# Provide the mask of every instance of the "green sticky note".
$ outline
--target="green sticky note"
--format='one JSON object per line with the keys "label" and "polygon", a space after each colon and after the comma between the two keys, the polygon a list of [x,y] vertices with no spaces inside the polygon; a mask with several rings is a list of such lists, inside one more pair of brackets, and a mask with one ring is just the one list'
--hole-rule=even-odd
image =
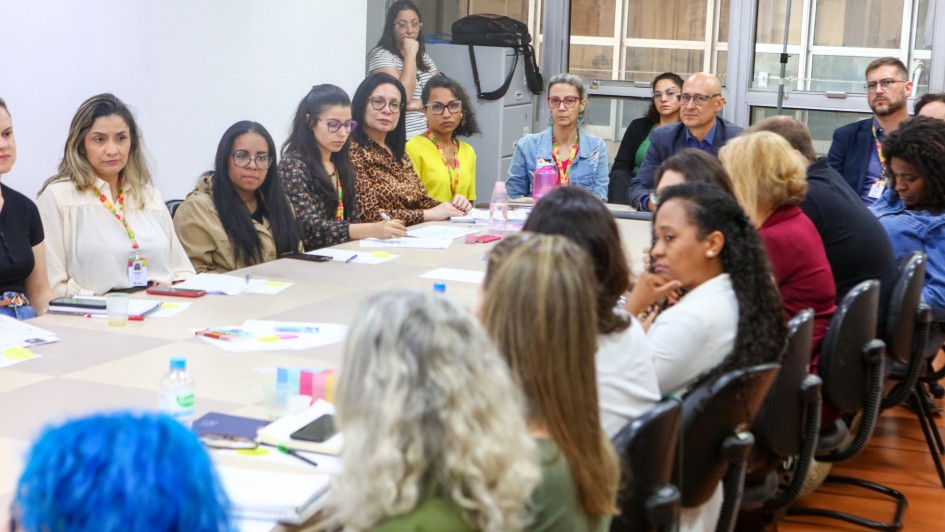
{"label": "green sticky note", "polygon": [[261,456],[265,455],[269,453],[269,449],[258,447],[254,449],[242,449],[236,450],[236,454],[243,456],[247,456],[252,457],[257,456]]}
{"label": "green sticky note", "polygon": [[166,309],[174,309],[179,307],[179,304],[175,303],[162,303],[159,308]]}
{"label": "green sticky note", "polygon": [[4,350],[3,354],[5,359],[10,360],[28,360],[33,358],[34,356],[33,352],[29,349],[24,347],[9,347]]}
{"label": "green sticky note", "polygon": [[282,339],[278,336],[263,336],[265,337],[261,337],[257,338],[258,341],[265,342],[272,342],[281,340]]}
{"label": "green sticky note", "polygon": [[267,281],[265,284],[266,286],[279,287],[283,286],[287,286],[288,283],[283,282],[271,281]]}

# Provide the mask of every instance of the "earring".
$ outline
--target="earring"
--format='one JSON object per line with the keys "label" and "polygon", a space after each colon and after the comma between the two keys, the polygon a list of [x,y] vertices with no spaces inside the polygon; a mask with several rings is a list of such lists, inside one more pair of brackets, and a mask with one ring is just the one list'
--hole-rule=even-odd
{"label": "earring", "polygon": [[710,250],[706,252],[706,256],[707,258],[711,258],[715,256],[715,252],[711,250]]}
{"label": "earring", "polygon": [[578,126],[583,126],[585,122],[584,118],[585,112],[583,110],[579,112],[579,115],[577,120]]}

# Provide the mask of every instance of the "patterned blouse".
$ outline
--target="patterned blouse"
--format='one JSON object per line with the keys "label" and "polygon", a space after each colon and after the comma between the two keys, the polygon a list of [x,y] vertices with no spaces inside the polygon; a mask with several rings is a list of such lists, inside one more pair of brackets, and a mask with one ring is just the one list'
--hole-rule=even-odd
{"label": "patterned blouse", "polygon": [[361,221],[356,201],[345,201],[346,220],[340,221],[335,220],[335,196],[328,196],[314,185],[314,177],[304,163],[298,158],[290,154],[281,159],[278,165],[278,173],[284,185],[293,208],[305,250],[311,250],[336,245],[350,240],[349,225]]}
{"label": "patterned blouse", "polygon": [[409,156],[405,153],[402,159],[398,161],[384,148],[370,139],[365,147],[353,141],[350,148],[350,156],[357,173],[358,202],[362,212],[362,219],[366,222],[381,221],[380,212],[384,212],[392,218],[403,220],[407,226],[423,223],[423,211],[437,206],[441,203],[431,198],[415,170]]}

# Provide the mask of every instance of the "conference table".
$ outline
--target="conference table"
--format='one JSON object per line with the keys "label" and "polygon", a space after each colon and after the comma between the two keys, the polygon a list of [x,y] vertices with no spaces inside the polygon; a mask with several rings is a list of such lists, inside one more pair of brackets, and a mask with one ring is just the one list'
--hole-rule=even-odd
{"label": "conference table", "polygon": [[[350,324],[356,317],[357,308],[368,295],[387,289],[408,287],[431,292],[435,280],[419,276],[437,268],[485,271],[485,256],[494,244],[467,244],[459,237],[445,250],[398,248],[382,249],[399,257],[377,265],[336,262],[318,263],[287,258],[235,271],[234,275],[293,284],[277,295],[243,293],[237,296],[209,295],[196,299],[161,297],[164,301],[193,302],[192,306],[173,317],[129,321],[126,327],[109,327],[108,320],[49,314],[29,322],[57,334],[60,341],[31,349],[40,356],[0,370],[0,523],[7,523],[9,505],[30,444],[45,426],[101,411],[126,410],[153,410],[157,408],[159,380],[167,373],[170,357],[186,357],[188,369],[195,381],[196,418],[210,411],[257,418],[266,418],[262,389],[275,380],[270,368],[340,368],[343,346],[340,342],[312,349],[240,353],[228,353],[194,336],[193,329],[239,325],[247,319]],[[650,222],[618,219],[623,245],[635,273],[640,271],[643,249],[650,241]],[[477,284],[446,280],[446,296],[470,307],[477,297]],[[359,253],[376,251],[353,241],[334,247]],[[462,225],[487,234],[487,226]]]}

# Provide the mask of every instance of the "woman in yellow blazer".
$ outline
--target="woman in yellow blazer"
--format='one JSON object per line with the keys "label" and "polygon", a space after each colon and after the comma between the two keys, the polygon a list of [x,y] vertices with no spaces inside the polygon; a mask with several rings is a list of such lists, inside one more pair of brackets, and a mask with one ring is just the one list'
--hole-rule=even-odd
{"label": "woman in yellow blazer", "polygon": [[261,124],[242,120],[230,127],[224,134],[218,146],[214,172],[207,172],[200,177],[195,187],[175,213],[174,226],[180,240],[196,271],[220,273],[276,259],[283,253],[300,250],[300,241],[292,210],[276,170],[276,149],[272,137]]}
{"label": "woman in yellow blazer", "polygon": [[476,154],[468,143],[458,140],[459,136],[469,136],[480,132],[468,95],[461,85],[452,79],[440,74],[430,79],[425,86],[421,97],[428,126],[427,131],[410,139],[406,144],[406,151],[430,196],[437,201],[451,203],[460,210],[467,211],[471,208],[470,202],[476,199],[475,184]]}

